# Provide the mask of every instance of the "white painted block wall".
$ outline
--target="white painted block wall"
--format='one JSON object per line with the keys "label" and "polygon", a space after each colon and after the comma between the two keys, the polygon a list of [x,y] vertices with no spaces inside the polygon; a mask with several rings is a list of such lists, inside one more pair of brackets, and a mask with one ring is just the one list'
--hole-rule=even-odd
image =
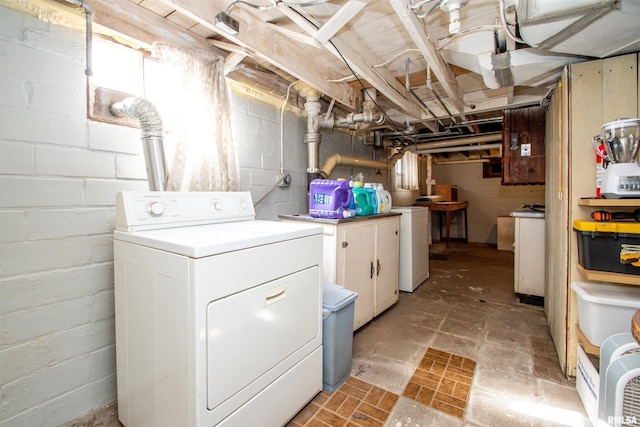
{"label": "white painted block wall", "polygon": [[[112,244],[115,193],[122,190],[147,190],[147,185],[138,130],[88,121],[86,117],[84,34],[45,23],[7,8],[0,7],[0,365],[0,427],[30,426],[58,426],[116,400]],[[257,200],[276,182],[280,171],[280,113],[277,109],[234,95],[232,101],[235,139],[238,146],[243,186]],[[285,120],[285,170],[293,175],[293,183],[290,189],[277,189],[256,208],[259,219],[274,219],[277,215],[307,211],[305,121],[287,113]],[[372,151],[347,135],[335,132],[323,138],[321,162],[334,152],[371,159]],[[351,168],[338,168],[332,177],[349,177]],[[380,178],[371,171],[364,171],[367,177]]]}

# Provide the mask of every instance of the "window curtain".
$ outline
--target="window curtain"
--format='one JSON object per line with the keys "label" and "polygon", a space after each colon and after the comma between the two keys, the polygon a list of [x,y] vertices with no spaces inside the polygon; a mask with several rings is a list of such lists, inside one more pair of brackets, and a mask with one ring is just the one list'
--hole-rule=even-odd
{"label": "window curtain", "polygon": [[419,163],[418,161],[419,157],[417,154],[407,151],[403,154],[402,163],[400,188],[407,190],[419,190]]}
{"label": "window curtain", "polygon": [[231,131],[231,111],[228,91],[224,75],[223,59],[213,54],[193,49],[183,49],[163,44],[154,44],[153,55],[158,58],[162,89],[157,96],[158,109],[162,115],[165,131],[165,152],[167,167],[167,191],[237,191],[241,189],[238,158]]}

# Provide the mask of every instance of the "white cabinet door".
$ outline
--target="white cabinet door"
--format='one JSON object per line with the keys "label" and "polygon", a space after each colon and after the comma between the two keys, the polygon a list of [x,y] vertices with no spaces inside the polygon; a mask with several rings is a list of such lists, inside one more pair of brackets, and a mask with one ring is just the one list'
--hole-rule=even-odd
{"label": "white cabinet door", "polygon": [[359,295],[355,301],[353,331],[369,321],[374,317],[375,292],[374,287],[376,270],[375,259],[375,240],[374,227],[368,222],[361,222],[344,226],[339,226],[337,242],[337,282],[346,288],[355,292]]}
{"label": "white cabinet door", "polygon": [[374,315],[376,316],[391,306],[398,300],[399,272],[399,217],[394,217],[387,220],[377,221],[375,226],[376,232],[376,250],[375,265],[376,269],[375,278],[375,306]]}
{"label": "white cabinet door", "polygon": [[514,263],[514,289],[516,293],[525,295],[544,296],[545,284],[545,222],[544,218],[526,218],[516,217],[515,224]]}

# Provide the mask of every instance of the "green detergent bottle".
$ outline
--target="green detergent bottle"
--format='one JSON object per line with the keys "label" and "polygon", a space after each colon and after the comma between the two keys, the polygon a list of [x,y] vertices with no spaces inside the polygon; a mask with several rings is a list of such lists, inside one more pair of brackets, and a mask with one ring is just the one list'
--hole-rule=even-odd
{"label": "green detergent bottle", "polygon": [[359,181],[354,181],[352,191],[353,195],[353,199],[355,203],[356,216],[361,216],[372,215],[374,212],[374,208],[371,202],[370,194],[363,186],[363,182]]}

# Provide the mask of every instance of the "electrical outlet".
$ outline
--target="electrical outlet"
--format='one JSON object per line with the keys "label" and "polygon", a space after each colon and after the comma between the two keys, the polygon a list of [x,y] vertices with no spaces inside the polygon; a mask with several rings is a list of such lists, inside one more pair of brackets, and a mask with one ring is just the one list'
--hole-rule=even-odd
{"label": "electrical outlet", "polygon": [[522,144],[521,147],[520,153],[521,157],[531,156],[531,144]]}
{"label": "electrical outlet", "polygon": [[238,34],[239,30],[239,21],[235,19],[226,13],[225,12],[221,12],[216,15],[215,19],[215,23],[216,27],[229,34],[234,35]]}
{"label": "electrical outlet", "polygon": [[292,181],[292,177],[289,173],[285,173],[280,175],[280,180],[278,186],[278,187],[282,188],[286,188],[290,186]]}

